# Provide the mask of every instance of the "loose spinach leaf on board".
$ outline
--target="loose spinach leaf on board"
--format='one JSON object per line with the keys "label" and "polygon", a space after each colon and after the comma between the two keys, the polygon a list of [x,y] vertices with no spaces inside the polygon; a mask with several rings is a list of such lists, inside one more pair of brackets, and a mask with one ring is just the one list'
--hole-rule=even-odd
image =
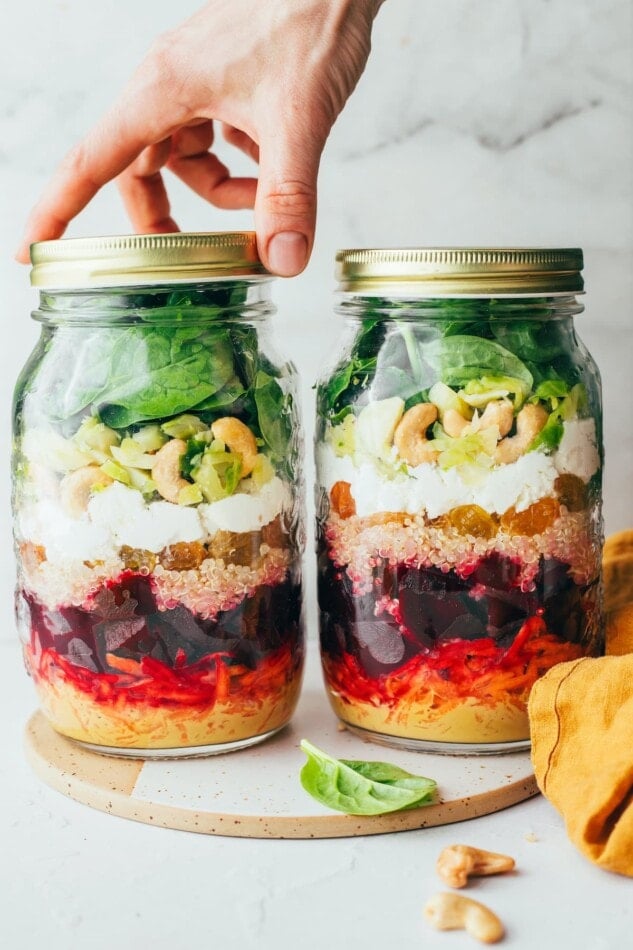
{"label": "loose spinach leaf on board", "polygon": [[323,804],[335,810],[354,815],[377,815],[433,803],[437,786],[435,780],[413,775],[394,765],[377,761],[337,760],[303,739],[300,744],[308,759],[300,774],[301,784],[310,795]]}

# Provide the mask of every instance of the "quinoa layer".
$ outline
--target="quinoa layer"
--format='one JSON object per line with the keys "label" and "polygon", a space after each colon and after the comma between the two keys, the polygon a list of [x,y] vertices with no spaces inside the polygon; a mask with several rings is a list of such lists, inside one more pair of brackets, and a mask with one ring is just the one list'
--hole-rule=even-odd
{"label": "quinoa layer", "polygon": [[[287,548],[262,546],[259,556],[249,565],[236,564],[219,557],[207,557],[197,566],[179,570],[168,569],[158,562],[151,569],[145,568],[139,572],[150,578],[161,606],[166,609],[180,602],[204,619],[211,619],[222,611],[230,609],[238,604],[261,586],[281,583],[286,576],[292,556]],[[114,558],[106,562],[48,561],[44,549],[29,545],[22,549],[22,573],[25,588],[50,610],[70,606],[82,607],[89,610],[93,599],[107,583],[121,574],[126,566],[122,557]]]}
{"label": "quinoa layer", "polygon": [[443,571],[455,570],[459,576],[467,576],[480,559],[494,553],[516,561],[521,567],[520,586],[528,591],[539,568],[540,558],[555,558],[569,565],[569,574],[578,585],[585,584],[599,574],[601,553],[591,513],[587,511],[571,513],[562,508],[559,516],[540,533],[531,536],[515,534],[500,530],[492,537],[484,538],[465,533],[450,525],[429,523],[421,516],[411,516],[398,512],[366,517],[354,516],[343,518],[331,512],[323,531],[332,559],[336,565],[344,568],[354,584],[355,593],[362,594],[370,590],[373,583],[373,570],[379,558],[391,564],[405,563],[415,567],[437,567]]}

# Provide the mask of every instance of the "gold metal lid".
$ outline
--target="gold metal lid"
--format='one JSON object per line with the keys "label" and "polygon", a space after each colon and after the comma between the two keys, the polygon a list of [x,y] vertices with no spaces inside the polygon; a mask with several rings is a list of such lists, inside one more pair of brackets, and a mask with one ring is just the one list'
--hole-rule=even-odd
{"label": "gold metal lid", "polygon": [[142,285],[236,277],[260,277],[268,274],[258,256],[255,232],[180,233],[129,235],[63,239],[36,243],[31,246],[31,285],[51,289],[76,289]]}
{"label": "gold metal lid", "polygon": [[376,248],[340,250],[336,256],[336,274],[340,291],[363,294],[427,297],[460,296],[521,296],[571,294],[582,292],[584,284],[581,272],[583,265],[582,249],[576,248],[550,249],[546,248]]}

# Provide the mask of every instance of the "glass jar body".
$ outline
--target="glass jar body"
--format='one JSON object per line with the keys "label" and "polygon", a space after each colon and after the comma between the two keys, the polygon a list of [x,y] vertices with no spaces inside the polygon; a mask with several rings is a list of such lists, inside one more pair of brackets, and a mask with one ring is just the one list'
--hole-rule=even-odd
{"label": "glass jar body", "polygon": [[316,509],[321,653],[326,684],[335,713],[351,728],[378,742],[450,752],[491,752],[524,748],[529,744],[527,701],[532,683],[557,662],[602,652],[600,587],[602,447],[599,371],[574,332],[573,315],[581,310],[574,298],[383,299],[358,297],[346,294],[340,308],[348,323],[346,343],[335,368],[318,386]]}
{"label": "glass jar body", "polygon": [[209,754],[251,744],[282,728],[292,715],[299,693],[304,654],[301,587],[301,557],[304,543],[300,428],[292,367],[276,357],[269,341],[267,283],[229,280],[164,286],[44,294],[35,317],[43,323],[40,340],[17,384],[14,407],[13,506],[18,577],[17,616],[27,669],[35,683],[44,713],[57,731],[97,751],[147,757]]}

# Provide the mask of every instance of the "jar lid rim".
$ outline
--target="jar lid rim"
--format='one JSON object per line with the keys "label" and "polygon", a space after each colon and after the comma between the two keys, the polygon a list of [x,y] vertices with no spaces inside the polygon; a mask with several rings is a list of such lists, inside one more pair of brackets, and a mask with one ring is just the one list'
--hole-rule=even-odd
{"label": "jar lid rim", "polygon": [[239,277],[271,277],[259,257],[255,232],[249,231],[226,232],[178,232],[162,234],[135,234],[69,238],[39,242],[31,246],[31,286],[48,289],[77,289],[120,286],[142,286],[180,281],[200,281]]}
{"label": "jar lid rim", "polygon": [[397,291],[400,285],[407,285],[419,295],[445,296],[462,295],[488,296],[492,294],[516,295],[582,292],[584,285],[581,273],[583,266],[583,253],[581,248],[498,247],[393,247],[389,248],[356,248],[339,250],[336,255],[336,273],[339,291],[375,294]]}

